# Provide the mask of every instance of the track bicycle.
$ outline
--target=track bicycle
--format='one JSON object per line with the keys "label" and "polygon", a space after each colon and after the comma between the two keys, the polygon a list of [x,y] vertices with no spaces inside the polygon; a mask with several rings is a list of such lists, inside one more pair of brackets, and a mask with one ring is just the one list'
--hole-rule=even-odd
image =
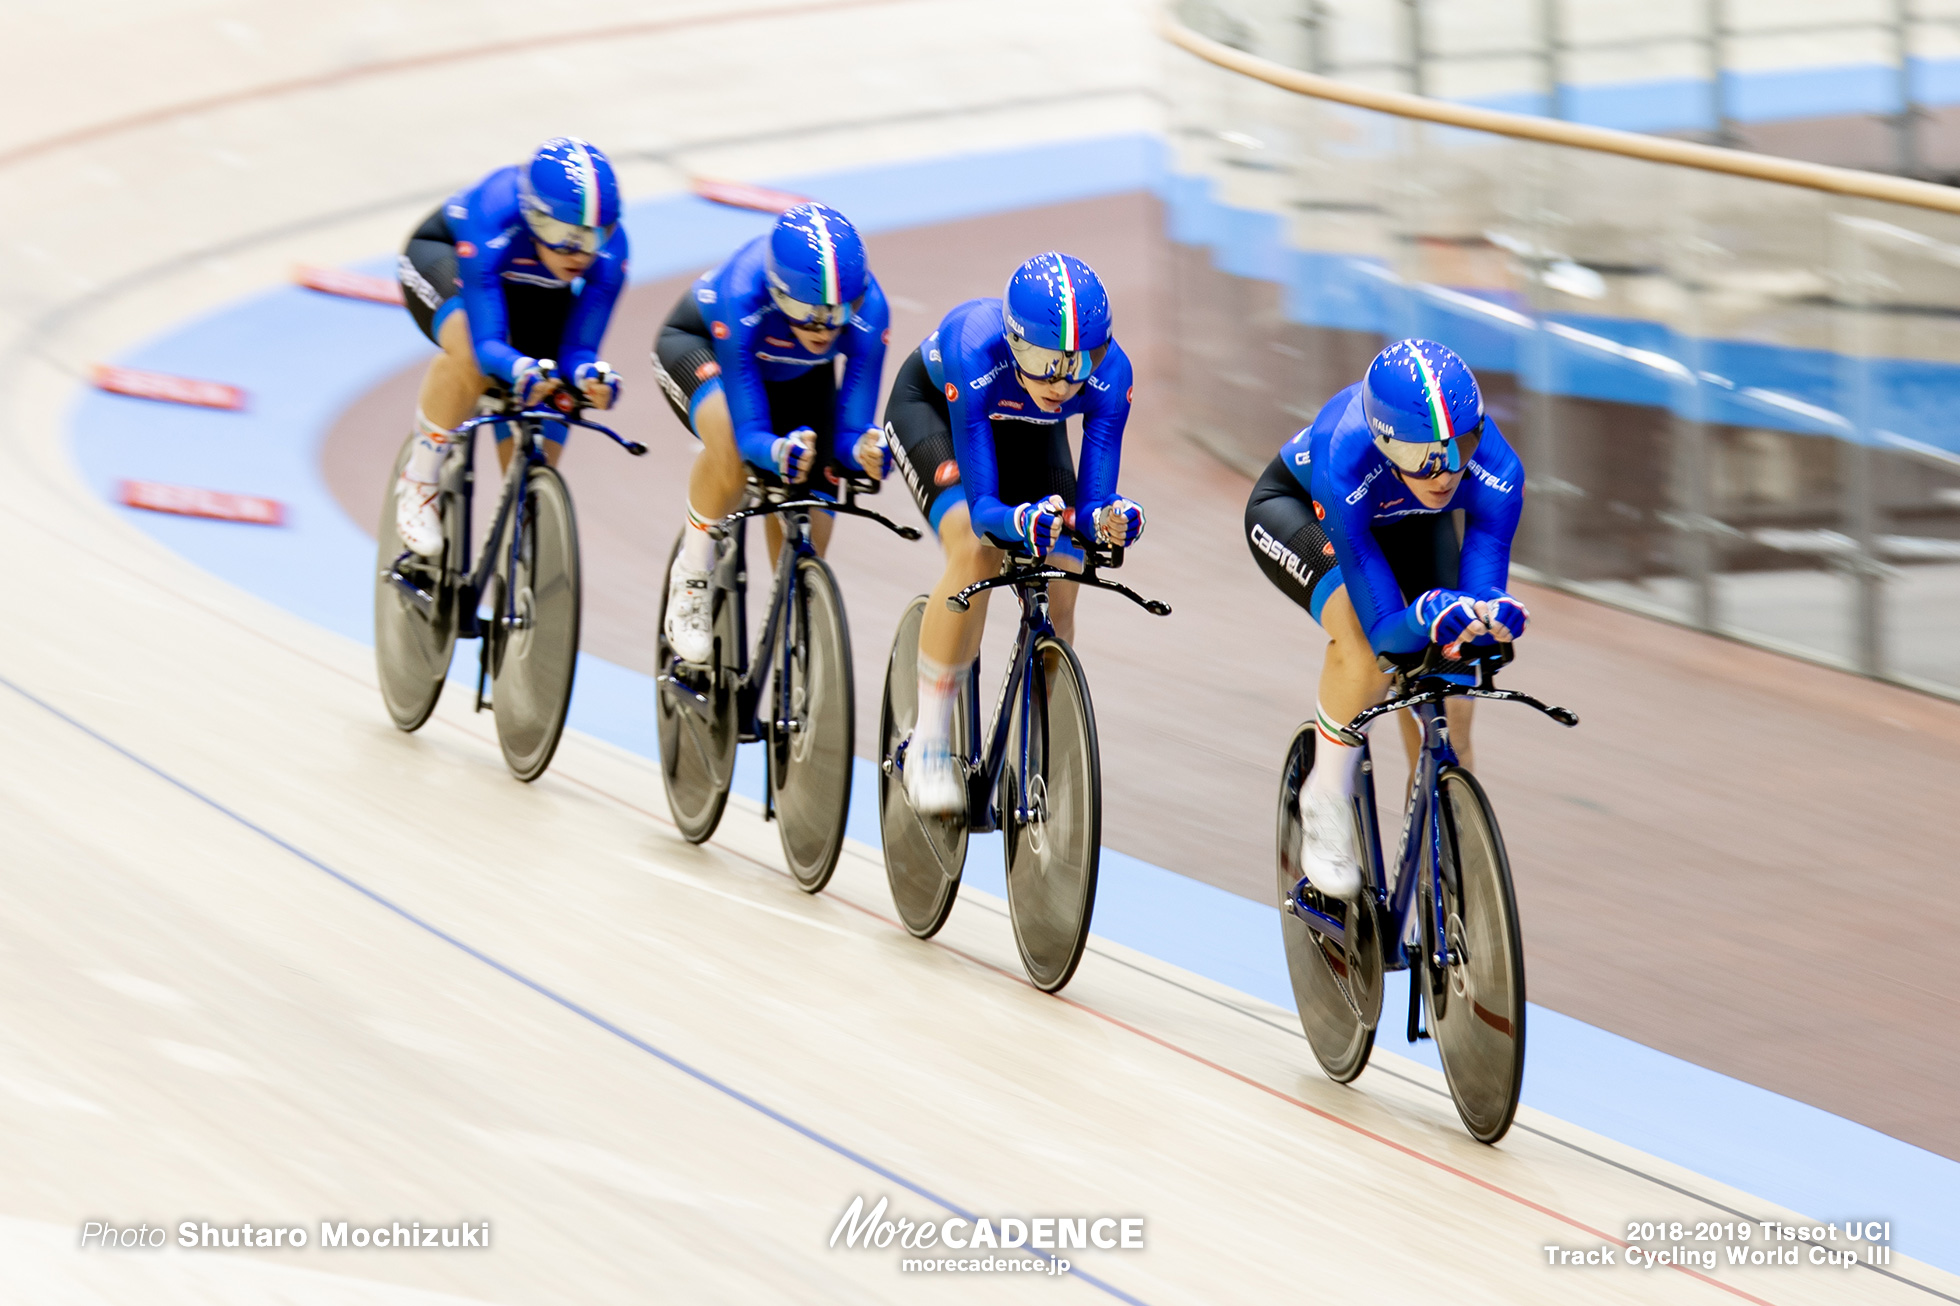
{"label": "track bicycle", "polygon": [[[700,844],[714,834],[731,789],[738,743],[765,742],[765,819],[775,819],[789,869],[800,888],[814,894],[826,887],[841,851],[850,800],[854,750],[854,673],[846,615],[834,574],[811,542],[810,513],[819,511],[871,519],[910,541],[921,534],[855,502],[858,497],[876,493],[880,483],[827,465],[811,475],[835,487],[834,497],[752,476],[747,504],[710,531],[718,545],[711,577],[713,655],[706,667],[683,664],[667,643],[664,596],[657,630],[657,705],[661,772],[671,814],[685,839]],[[776,515],[785,525],[768,612],[753,660],[747,644],[746,521]],[[677,542],[664,575],[671,574]]]}
{"label": "track bicycle", "polygon": [[[541,433],[545,423],[584,427],[603,433],[637,457],[646,447],[582,416],[584,407],[571,392],[559,391],[551,408],[521,409],[507,399],[455,428],[462,444],[445,462],[440,481],[444,545],[440,557],[427,560],[407,549],[396,531],[395,489],[415,438],[406,439],[395,461],[377,532],[378,562],[374,612],[376,658],[382,695],[392,720],[403,732],[419,729],[436,707],[458,638],[480,638],[475,711],[492,708],[501,750],[511,773],[528,783],[545,772],[558,745],[569,705],[579,642],[581,591],[578,539],[570,494],[560,474],[546,463]],[[504,476],[504,488],[475,566],[471,561],[475,434],[483,425],[511,428],[514,445]]]}
{"label": "track bicycle", "polygon": [[[1301,829],[1297,798],[1314,761],[1316,730],[1312,720],[1299,727],[1290,744],[1280,784],[1277,841],[1282,934],[1293,988],[1305,1036],[1323,1069],[1335,1082],[1351,1082],[1367,1065],[1381,1013],[1383,971],[1409,969],[1408,1040],[1434,1037],[1454,1104],[1467,1131],[1481,1143],[1495,1144],[1509,1129],[1518,1103],[1524,1062],[1526,1005],[1523,951],[1509,865],[1494,813],[1480,784],[1456,759],[1443,704],[1455,696],[1526,704],[1570,728],[1579,717],[1519,692],[1494,688],[1495,672],[1512,659],[1512,644],[1462,645],[1452,660],[1433,647],[1414,659],[1381,659],[1394,676],[1388,698],[1358,714],[1342,734],[1363,749],[1353,813],[1364,890],[1354,902],[1325,896],[1315,890],[1300,867]],[[1421,747],[1407,800],[1393,882],[1386,879],[1365,726],[1381,716],[1407,709],[1421,731]],[[1475,673],[1474,685],[1442,677]]]}
{"label": "track bicycle", "polygon": [[929,938],[944,925],[956,898],[970,834],[1003,831],[1009,913],[1023,966],[1035,988],[1056,993],[1072,978],[1088,938],[1099,869],[1101,805],[1099,749],[1088,683],[1076,653],[1055,632],[1049,617],[1048,585],[1058,580],[1118,593],[1156,616],[1169,615],[1170,607],[1098,574],[1121,566],[1123,551],[1071,533],[1086,555],[1083,572],[1070,571],[1018,551],[1009,553],[1000,573],[948,597],[949,608],[965,612],[976,594],[994,588],[1013,588],[1020,605],[1019,627],[983,754],[980,750],[977,657],[955,708],[951,749],[968,782],[967,811],[948,817],[923,816],[912,808],[904,786],[905,755],[916,720],[918,636],[928,597],[915,597],[900,620],[888,663],[880,725],[880,813],[886,867],[898,915],[914,937]]}

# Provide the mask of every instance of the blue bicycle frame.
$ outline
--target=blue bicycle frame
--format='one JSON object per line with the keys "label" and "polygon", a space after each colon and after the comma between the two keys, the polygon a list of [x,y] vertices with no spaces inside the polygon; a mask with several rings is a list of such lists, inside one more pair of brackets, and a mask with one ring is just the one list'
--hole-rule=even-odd
{"label": "blue bicycle frame", "polygon": [[[1099,577],[1099,567],[1120,567],[1124,550],[1102,545],[1071,532],[1071,536],[1084,551],[1086,564],[1081,573],[1026,559],[1013,554],[1013,563],[999,576],[970,585],[946,600],[955,611],[966,611],[974,595],[987,589],[1012,586],[1021,607],[1020,623],[1007,674],[996,701],[995,715],[984,752],[978,750],[978,658],[974,662],[967,686],[968,719],[975,723],[972,754],[962,760],[969,779],[968,832],[986,833],[1003,828],[998,803],[999,780],[1007,763],[1006,734],[1011,721],[1021,723],[1017,795],[1030,793],[1031,731],[1027,729],[1033,708],[1035,652],[1041,639],[1056,635],[1049,614],[1047,585],[1056,579],[1121,594],[1155,615],[1169,615],[1169,605],[1145,599],[1126,586]],[[1036,815],[1024,807],[1013,812],[1016,823],[1029,823]],[[972,802],[974,783],[981,787],[980,802]]]}
{"label": "blue bicycle frame", "polygon": [[[814,511],[869,518],[908,540],[920,539],[918,528],[896,524],[882,514],[855,504],[857,494],[877,493],[878,483],[831,466],[823,472],[839,488],[836,498],[799,489],[795,497],[769,498],[731,514],[708,532],[717,542],[733,535],[734,545],[716,567],[719,573],[735,583],[726,585],[733,602],[740,672],[733,688],[739,742],[748,743],[770,738],[787,742],[793,723],[790,639],[776,641],[778,625],[800,600],[799,560],[819,556],[810,537],[808,513]],[[746,590],[746,533],[742,526],[749,518],[786,514],[792,529],[785,529],[768,614],[758,648],[774,650],[769,659],[750,661],[746,605],[738,599]],[[677,660],[656,678],[681,703],[707,718],[714,712],[709,695],[695,686]],[[758,711],[772,665],[774,730],[765,730]],[[790,495],[788,488],[773,487],[773,493]],[[765,793],[765,816],[773,797]]]}
{"label": "blue bicycle frame", "polygon": [[[636,457],[646,452],[645,445],[625,439],[608,427],[581,417],[579,405],[569,411],[550,409],[488,414],[468,419],[453,429],[452,436],[461,437],[458,520],[459,554],[452,568],[457,609],[457,638],[483,638],[486,624],[496,624],[509,631],[523,624],[516,610],[516,594],[507,586],[502,598],[503,610],[485,622],[477,607],[490,578],[508,524],[510,528],[505,574],[515,576],[521,553],[530,468],[547,465],[539,435],[545,421],[601,431]],[[470,564],[474,491],[474,442],[476,430],[485,426],[509,426],[516,442],[505,476],[505,483],[481,557],[473,569]],[[438,599],[401,571],[404,563],[414,564],[414,555],[406,551],[391,565],[390,578],[425,617],[432,615]],[[475,711],[488,706],[483,694],[489,673],[489,641],[485,638],[481,652]]]}
{"label": "blue bicycle frame", "polygon": [[[1429,900],[1433,917],[1423,935],[1437,948],[1432,963],[1441,971],[1453,962],[1447,938],[1442,877],[1455,860],[1443,852],[1441,774],[1459,763],[1450,739],[1445,704],[1452,696],[1522,702],[1569,726],[1579,719],[1567,709],[1549,706],[1521,692],[1493,688],[1494,672],[1511,659],[1511,644],[1498,644],[1485,649],[1465,647],[1460,665],[1477,673],[1475,686],[1444,680],[1435,674],[1442,661],[1432,649],[1419,664],[1400,673],[1389,698],[1357,715],[1343,732],[1349,742],[1364,748],[1356,799],[1368,858],[1369,898],[1379,918],[1384,970],[1405,970],[1416,964],[1405,939],[1425,853],[1432,877]],[[1406,709],[1412,712],[1422,736],[1411,797],[1406,805],[1393,882],[1386,877],[1373,780],[1372,756],[1362,728],[1380,716]],[[1307,900],[1308,882],[1303,876],[1288,896],[1284,908],[1344,951],[1348,943],[1345,922]],[[1417,1008],[1412,1000],[1410,1038],[1417,1038]]]}

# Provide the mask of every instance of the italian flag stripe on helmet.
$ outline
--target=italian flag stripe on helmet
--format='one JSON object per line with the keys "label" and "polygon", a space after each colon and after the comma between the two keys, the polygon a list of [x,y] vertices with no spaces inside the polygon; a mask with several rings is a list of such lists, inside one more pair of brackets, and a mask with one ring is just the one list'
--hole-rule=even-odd
{"label": "italian flag stripe on helmet", "polygon": [[570,161],[573,165],[574,177],[583,200],[583,216],[582,225],[589,227],[600,226],[600,188],[595,166],[589,151],[584,143],[576,138],[571,138],[572,152]]}
{"label": "italian flag stripe on helmet", "polygon": [[1078,351],[1079,331],[1076,295],[1065,259],[1057,253],[1057,264],[1063,296],[1063,334],[1059,349],[1068,352]]}
{"label": "italian flag stripe on helmet", "polygon": [[839,286],[834,242],[821,210],[813,206],[811,210],[811,216],[818,237],[817,246],[820,262],[824,305],[834,305],[842,302]]}
{"label": "italian flag stripe on helmet", "polygon": [[1412,352],[1422,377],[1425,395],[1431,411],[1433,430],[1438,441],[1454,440],[1455,436],[1440,383],[1429,362],[1418,348],[1411,347]]}

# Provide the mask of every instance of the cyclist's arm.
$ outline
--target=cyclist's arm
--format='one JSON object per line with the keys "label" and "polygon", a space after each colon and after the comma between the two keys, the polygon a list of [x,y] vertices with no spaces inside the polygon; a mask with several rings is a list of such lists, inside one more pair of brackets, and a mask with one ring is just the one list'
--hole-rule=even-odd
{"label": "cyclist's arm", "polygon": [[1130,410],[1133,377],[1129,361],[1120,346],[1113,343],[1102,364],[1087,382],[1092,398],[1085,411],[1078,475],[1076,511],[1077,530],[1089,535],[1094,514],[1116,498],[1123,436]]}
{"label": "cyclist's arm", "polygon": [[584,282],[569,316],[561,340],[558,362],[561,372],[569,376],[581,365],[598,361],[599,348],[617,299],[626,279],[628,248],[624,228],[615,231],[603,250],[585,272]]}
{"label": "cyclist's arm", "polygon": [[834,436],[835,458],[848,468],[861,471],[854,454],[855,446],[864,431],[875,423],[876,408],[889,334],[889,307],[880,287],[873,277],[859,309],[845,329],[842,351],[845,361],[843,377],[839,388]]}
{"label": "cyclist's arm", "polygon": [[508,229],[491,227],[480,211],[482,200],[478,193],[465,198],[467,213],[461,220],[452,219],[452,228],[457,237],[458,277],[461,283],[461,295],[478,364],[486,375],[510,383],[515,364],[524,356],[507,342],[509,327],[500,275],[514,234]]}
{"label": "cyclist's arm", "polygon": [[985,406],[964,382],[964,372],[955,353],[949,351],[944,366],[956,455],[972,528],[977,535],[1006,545],[1018,540],[1011,507],[999,498],[998,468],[991,421],[985,416]]}
{"label": "cyclist's arm", "polygon": [[1346,500],[1349,490],[1331,478],[1324,463],[1332,460],[1322,457],[1315,460],[1312,495],[1316,505],[1325,511],[1319,523],[1335,551],[1348,597],[1375,652],[1402,653],[1419,651],[1429,646],[1428,631],[1411,605],[1405,606],[1392,568],[1371,533],[1371,515],[1365,504],[1349,505]]}
{"label": "cyclist's arm", "polygon": [[1490,589],[1507,590],[1512,542],[1520,519],[1525,478],[1518,456],[1500,436],[1494,441],[1487,436],[1464,480],[1471,492],[1467,497],[1466,523],[1459,570],[1459,587],[1468,594],[1481,595]]}
{"label": "cyclist's arm", "polygon": [[744,297],[730,298],[728,283],[724,281],[718,303],[712,306],[727,334],[715,334],[714,346],[738,450],[746,462],[755,467],[774,470],[772,447],[778,433],[773,430],[767,395],[753,348],[759,313],[744,311]]}

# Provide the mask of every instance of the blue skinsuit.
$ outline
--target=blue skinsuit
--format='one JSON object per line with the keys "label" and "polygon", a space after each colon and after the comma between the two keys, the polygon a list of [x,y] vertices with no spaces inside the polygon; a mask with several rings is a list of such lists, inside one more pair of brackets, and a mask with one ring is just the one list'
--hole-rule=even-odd
{"label": "blue skinsuit", "polygon": [[922,346],[927,372],[948,398],[955,453],[974,531],[1001,541],[1017,541],[1012,506],[998,498],[999,481],[993,420],[1060,423],[1079,413],[1083,418],[1075,504],[1079,531],[1089,534],[1092,514],[1115,499],[1123,434],[1130,409],[1133,381],[1130,360],[1113,338],[1098,368],[1058,413],[1042,412],[1014,375],[1012,353],[1006,341],[1001,299],[973,299],[954,308]]}
{"label": "blue skinsuit", "polygon": [[1322,528],[1334,548],[1339,566],[1317,585],[1312,601],[1315,618],[1327,596],[1343,584],[1375,652],[1412,653],[1428,646],[1427,629],[1403,598],[1390,564],[1371,534],[1374,525],[1418,513],[1466,511],[1466,522],[1460,557],[1458,590],[1472,594],[1507,586],[1511,544],[1521,513],[1524,476],[1520,460],[1493,421],[1486,415],[1479,444],[1451,501],[1438,510],[1424,507],[1394,472],[1393,466],[1375,445],[1365,424],[1358,384],[1342,390],[1321,409],[1311,425],[1294,436],[1279,452],[1283,463],[1312,498]]}
{"label": "blue skinsuit", "polygon": [[[598,360],[598,348],[627,273],[628,241],[623,226],[617,228],[581,277],[569,283],[558,280],[546,269],[519,209],[516,166],[493,171],[473,189],[454,195],[443,208],[456,243],[460,301],[469,323],[477,361],[485,374],[510,384],[514,367],[523,356],[509,344],[503,283],[512,282],[556,289],[569,285],[576,300],[565,323],[556,363],[567,377],[580,365]],[[434,330],[439,336],[447,311],[435,319]]]}
{"label": "blue skinsuit", "polygon": [[[721,265],[698,277],[693,291],[703,319],[708,323],[738,448],[746,462],[760,468],[774,469],[772,445],[784,433],[773,429],[765,382],[793,381],[815,366],[829,366],[840,354],[846,361],[838,391],[833,453],[849,469],[860,470],[853,452],[862,433],[873,425],[889,331],[889,307],[876,278],[867,274],[866,292],[851,319],[822,355],[808,352],[791,332],[789,320],[773,305],[766,278],[767,235],[751,240]],[[711,389],[706,386],[695,393],[696,405]]]}

